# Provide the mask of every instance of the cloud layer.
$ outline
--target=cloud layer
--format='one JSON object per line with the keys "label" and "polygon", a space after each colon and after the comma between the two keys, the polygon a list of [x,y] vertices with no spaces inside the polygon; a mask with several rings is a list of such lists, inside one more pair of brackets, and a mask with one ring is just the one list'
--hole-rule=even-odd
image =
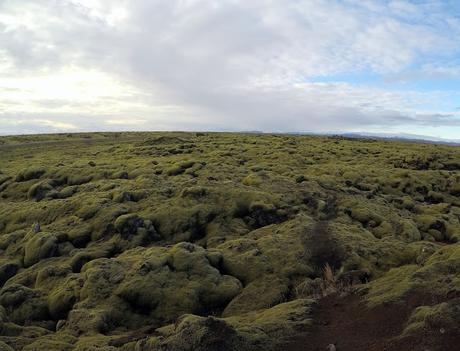
{"label": "cloud layer", "polygon": [[460,10],[456,2],[440,1],[292,0],[288,1],[188,0],[140,0],[136,1],[104,0],[4,0],[0,7],[0,134],[50,131],[164,129],[187,130],[340,131],[362,130],[377,131],[388,130],[452,136],[454,132],[460,132],[459,102],[460,42]]}

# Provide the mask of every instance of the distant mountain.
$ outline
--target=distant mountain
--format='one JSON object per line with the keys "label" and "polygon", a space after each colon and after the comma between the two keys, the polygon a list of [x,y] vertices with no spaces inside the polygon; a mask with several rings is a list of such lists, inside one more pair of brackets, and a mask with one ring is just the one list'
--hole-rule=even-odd
{"label": "distant mountain", "polygon": [[296,132],[280,133],[283,134],[297,135],[326,136],[339,136],[348,138],[365,139],[392,140],[407,141],[423,143],[438,144],[444,144],[449,145],[460,146],[460,139],[448,139],[422,135],[403,133],[383,133],[361,132],[321,132],[323,133],[305,131],[303,132]]}
{"label": "distant mountain", "polygon": [[413,134],[403,133],[380,133],[358,132],[350,132],[348,133],[334,133],[337,135],[353,138],[362,138],[383,139],[400,140],[422,142],[435,143],[439,144],[460,145],[460,139],[447,139],[434,137],[430,136]]}

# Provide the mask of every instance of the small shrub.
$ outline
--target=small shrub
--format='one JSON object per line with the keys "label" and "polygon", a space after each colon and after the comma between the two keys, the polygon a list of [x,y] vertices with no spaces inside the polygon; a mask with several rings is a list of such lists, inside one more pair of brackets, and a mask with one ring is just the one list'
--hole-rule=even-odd
{"label": "small shrub", "polygon": [[353,270],[336,274],[333,268],[327,263],[322,269],[322,276],[313,280],[309,278],[304,281],[295,288],[296,297],[306,297],[321,298],[328,295],[337,293],[342,294],[349,293],[354,285],[368,283],[370,278],[370,272],[366,270]]}
{"label": "small shrub", "polygon": [[335,282],[334,272],[328,262],[323,268],[323,278],[326,283],[330,284],[334,284]]}

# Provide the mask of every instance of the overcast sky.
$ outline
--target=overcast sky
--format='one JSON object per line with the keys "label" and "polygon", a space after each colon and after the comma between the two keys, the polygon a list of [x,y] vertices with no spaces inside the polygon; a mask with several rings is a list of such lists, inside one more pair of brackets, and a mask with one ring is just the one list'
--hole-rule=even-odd
{"label": "overcast sky", "polygon": [[358,131],[424,134],[460,140],[460,0],[385,1],[381,0],[217,0],[0,0],[0,134],[113,130],[252,130],[290,132],[310,131],[316,132]]}

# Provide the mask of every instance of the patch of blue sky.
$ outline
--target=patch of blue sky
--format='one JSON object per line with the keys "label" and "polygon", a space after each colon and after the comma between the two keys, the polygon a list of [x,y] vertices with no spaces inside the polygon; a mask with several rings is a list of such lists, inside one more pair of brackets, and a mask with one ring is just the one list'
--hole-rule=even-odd
{"label": "patch of blue sky", "polygon": [[342,74],[327,76],[322,76],[310,77],[304,80],[313,83],[345,83],[353,85],[368,86],[379,88],[383,88],[389,91],[418,91],[422,92],[437,91],[460,91],[460,76],[427,77],[420,73],[415,71],[409,71],[403,74],[393,75],[382,75],[374,73],[365,72],[359,73]]}
{"label": "patch of blue sky", "polygon": [[356,72],[344,73],[332,75],[316,76],[305,78],[305,82],[306,81],[313,83],[346,83],[354,85],[371,84],[377,84],[382,82],[382,76],[376,73],[369,71],[362,71],[360,72]]}
{"label": "patch of blue sky", "polygon": [[415,91],[426,92],[433,91],[460,92],[460,80],[450,79],[423,79],[419,80],[415,80],[393,83],[387,83],[388,87],[386,88],[389,90],[396,89],[400,91],[404,90],[411,91]]}

